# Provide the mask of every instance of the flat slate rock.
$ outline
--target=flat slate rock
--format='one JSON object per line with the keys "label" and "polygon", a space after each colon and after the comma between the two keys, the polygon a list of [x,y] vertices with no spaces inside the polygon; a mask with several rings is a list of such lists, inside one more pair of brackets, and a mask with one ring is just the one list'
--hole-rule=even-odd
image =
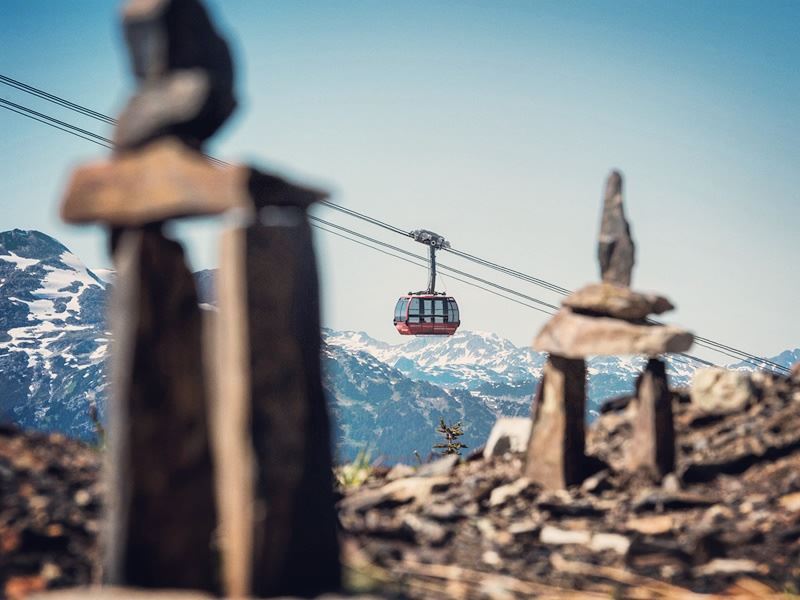
{"label": "flat slate rock", "polygon": [[577,314],[568,309],[562,308],[543,328],[534,340],[533,348],[538,351],[546,352],[568,358],[583,358],[595,355],[627,355],[638,354],[654,356],[670,352],[684,352],[691,348],[694,336],[689,332],[673,326],[659,325],[639,325],[613,318],[588,316]]}
{"label": "flat slate rock", "polygon": [[249,211],[269,206],[306,208],[313,203],[328,197],[328,192],[286,180],[280,176],[245,165],[215,166],[204,156],[175,138],[165,138],[138,150],[127,152],[112,160],[91,163],[75,170],[62,200],[61,215],[64,221],[74,224],[96,222],[125,227],[139,226],[179,217],[216,215],[234,209]]}
{"label": "flat slate rock", "polygon": [[247,208],[253,206],[248,190],[250,170],[243,166],[219,167],[212,165],[205,157],[173,138],[153,143],[139,151],[127,153],[115,160],[92,163],[75,170],[62,201],[61,218],[68,223],[102,222],[113,226],[137,226],[179,217],[213,215],[235,208]]}
{"label": "flat slate rock", "polygon": [[570,307],[573,311],[613,317],[630,320],[640,320],[652,314],[660,314],[674,309],[674,305],[665,297],[654,294],[636,292],[627,287],[606,282],[587,285],[572,293],[562,302],[563,306]]}

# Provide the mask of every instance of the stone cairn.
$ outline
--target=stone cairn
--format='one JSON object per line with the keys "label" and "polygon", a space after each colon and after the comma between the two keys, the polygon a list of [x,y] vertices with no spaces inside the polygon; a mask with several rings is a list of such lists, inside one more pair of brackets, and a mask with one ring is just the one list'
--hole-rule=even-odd
{"label": "stone cairn", "polygon": [[665,363],[659,357],[662,353],[687,351],[693,343],[692,334],[677,327],[655,324],[647,320],[648,315],[663,313],[675,307],[663,296],[636,292],[630,289],[635,249],[623,208],[622,175],[614,170],[606,182],[598,250],[602,282],[588,285],[573,293],[562,302],[562,308],[543,328],[534,340],[533,349],[550,353],[533,404],[532,417],[533,423],[527,451],[526,476],[548,489],[559,489],[579,483],[587,476],[590,468],[585,453],[585,435],[586,357],[594,355],[619,355],[642,354],[650,358],[636,385],[634,432],[629,461],[630,468],[658,481],[675,467],[675,444],[670,392],[667,383]]}
{"label": "stone cairn", "polygon": [[[341,577],[333,495],[329,421],[321,384],[319,305],[316,267],[306,209],[327,195],[248,166],[215,164],[202,153],[205,143],[235,110],[233,66],[227,43],[217,32],[200,0],[129,0],[123,8],[123,25],[137,88],[119,117],[112,159],[76,168],[62,203],[62,218],[69,223],[100,223],[109,229],[116,275],[110,316],[113,338],[108,464],[110,503],[105,538],[103,579],[109,584],[150,588],[184,588],[231,596],[313,595],[339,589]],[[224,214],[235,224],[222,235],[218,283],[218,312],[206,313],[199,308],[196,287],[180,244],[165,235],[164,224],[179,218]]]}

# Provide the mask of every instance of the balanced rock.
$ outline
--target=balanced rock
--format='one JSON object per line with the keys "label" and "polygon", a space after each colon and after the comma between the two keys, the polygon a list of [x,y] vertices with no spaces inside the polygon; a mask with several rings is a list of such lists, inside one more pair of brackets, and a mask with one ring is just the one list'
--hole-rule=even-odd
{"label": "balanced rock", "polygon": [[675,469],[675,438],[672,407],[672,397],[668,386],[665,363],[661,360],[651,358],[638,380],[635,402],[636,411],[633,420],[633,437],[629,455],[629,463],[631,470],[643,473],[654,480],[659,481]]}
{"label": "balanced rock", "polygon": [[691,392],[691,403],[704,412],[716,414],[729,414],[743,409],[754,399],[755,389],[748,373],[715,367],[701,369],[696,372],[692,381]]}
{"label": "balanced rock", "polygon": [[600,234],[598,240],[598,258],[600,265],[601,277],[604,282],[614,283],[623,286],[630,286],[633,266],[635,262],[635,246],[631,236],[629,224],[625,217],[623,205],[622,186],[622,175],[617,171],[613,171],[608,178],[606,184]]}
{"label": "balanced rock", "polygon": [[660,325],[640,325],[609,317],[594,317],[577,314],[563,307],[542,329],[534,340],[533,346],[535,350],[575,359],[582,358],[593,355],[621,355],[640,354],[652,356],[670,352],[683,352],[689,349],[693,342],[693,335],[689,332],[674,326]]}
{"label": "balanced rock", "polygon": [[124,29],[134,72],[140,86],[120,116],[114,139],[116,145],[126,149],[137,147],[159,137],[173,135],[196,147],[215,133],[237,106],[233,90],[233,64],[227,44],[214,27],[202,3],[198,0],[129,0],[123,10]]}
{"label": "balanced rock", "polygon": [[636,292],[627,287],[607,282],[586,285],[570,295],[561,303],[576,312],[592,315],[607,316],[630,320],[640,320],[651,314],[661,314],[674,308],[673,304],[666,298],[659,295]]}
{"label": "balanced rock", "polygon": [[585,437],[585,407],[586,365],[583,359],[576,360],[551,354],[544,366],[542,378],[533,401],[532,412],[532,427],[527,451],[524,475],[547,490],[563,489],[581,482],[586,474]]}

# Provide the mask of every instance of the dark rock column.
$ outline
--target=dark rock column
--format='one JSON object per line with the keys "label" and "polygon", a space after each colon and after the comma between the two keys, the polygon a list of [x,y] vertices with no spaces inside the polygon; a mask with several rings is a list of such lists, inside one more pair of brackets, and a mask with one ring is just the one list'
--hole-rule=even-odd
{"label": "dark rock column", "polygon": [[583,359],[568,359],[552,354],[545,365],[542,379],[533,406],[533,424],[526,459],[525,475],[547,489],[560,489],[579,483],[583,479],[586,462],[584,421],[586,366]]}
{"label": "dark rock column", "polygon": [[329,421],[321,380],[318,281],[309,225],[302,208],[269,208],[275,219],[276,225],[254,224],[247,229],[244,250],[250,367],[251,428],[255,462],[254,543],[252,569],[253,594],[257,596],[291,595],[310,596],[338,589],[340,585],[340,565],[334,506]]}
{"label": "dark rock column", "polygon": [[154,588],[187,588],[219,593],[219,567],[213,539],[216,526],[213,474],[207,429],[207,406],[203,365],[201,319],[193,277],[186,265],[181,245],[164,237],[158,226],[121,231],[114,256],[118,273],[111,312],[114,342],[109,442],[111,493],[106,549],[106,579],[110,584]]}
{"label": "dark rock column", "polygon": [[598,257],[601,273],[602,281],[626,287],[630,286],[633,266],[635,262],[635,246],[631,236],[629,223],[625,217],[622,191],[623,181],[621,173],[613,170],[606,182],[600,233],[598,240]]}
{"label": "dark rock column", "polygon": [[672,406],[672,398],[667,383],[665,362],[658,359],[649,359],[645,370],[637,381],[636,411],[630,456],[630,463],[633,470],[642,472],[658,481],[675,468],[675,439]]}

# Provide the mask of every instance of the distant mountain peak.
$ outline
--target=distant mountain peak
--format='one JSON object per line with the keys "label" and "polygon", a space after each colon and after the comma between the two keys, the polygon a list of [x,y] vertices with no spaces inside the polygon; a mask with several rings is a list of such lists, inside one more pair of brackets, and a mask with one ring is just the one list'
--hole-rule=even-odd
{"label": "distant mountain peak", "polygon": [[69,250],[54,238],[38,230],[13,229],[0,232],[0,255],[14,255],[22,258],[42,260],[58,257]]}

